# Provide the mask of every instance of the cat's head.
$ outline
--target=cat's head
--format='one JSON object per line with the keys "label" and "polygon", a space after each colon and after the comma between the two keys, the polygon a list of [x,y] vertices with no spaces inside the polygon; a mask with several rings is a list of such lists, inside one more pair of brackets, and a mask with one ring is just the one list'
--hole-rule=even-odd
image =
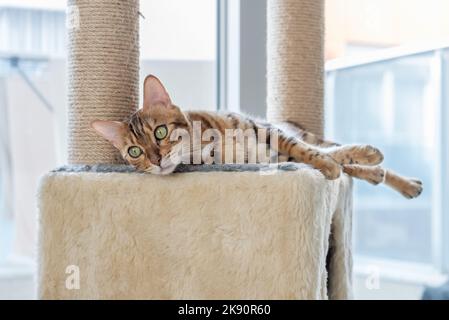
{"label": "cat's head", "polygon": [[92,128],[96,130],[101,136],[107,140],[119,150],[125,161],[139,170],[156,174],[170,174],[183,159],[175,155],[181,153],[182,141],[178,133],[190,132],[190,124],[184,114],[177,106],[173,105],[169,96],[166,90],[160,81],[156,77],[149,75],[144,82],[144,99],[143,108],[134,113],[126,122],[96,120],[91,123]]}

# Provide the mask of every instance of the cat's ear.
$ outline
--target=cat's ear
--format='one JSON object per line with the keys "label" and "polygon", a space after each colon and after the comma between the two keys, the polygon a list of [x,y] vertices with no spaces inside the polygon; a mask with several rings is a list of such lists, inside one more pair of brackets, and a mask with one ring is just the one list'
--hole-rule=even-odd
{"label": "cat's ear", "polygon": [[144,99],[143,108],[148,109],[157,104],[162,104],[168,107],[172,105],[169,95],[159,79],[152,75],[150,75],[145,78],[144,85],[144,93],[143,91]]}
{"label": "cat's ear", "polygon": [[116,121],[108,121],[96,120],[91,123],[91,127],[96,131],[104,138],[113,144],[116,148],[121,149],[124,145],[124,137],[126,133],[126,127],[125,123]]}

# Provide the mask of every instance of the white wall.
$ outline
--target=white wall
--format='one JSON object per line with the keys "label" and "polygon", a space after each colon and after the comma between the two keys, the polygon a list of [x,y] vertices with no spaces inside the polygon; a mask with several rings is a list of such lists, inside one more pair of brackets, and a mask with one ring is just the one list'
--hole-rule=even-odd
{"label": "white wall", "polygon": [[[173,103],[185,110],[199,109],[210,110],[216,110],[217,103],[216,100],[216,66],[215,61],[164,61],[146,60],[141,62],[140,79],[141,85],[146,75],[152,74],[158,77],[165,85],[172,99]],[[143,97],[141,92],[140,97]],[[140,87],[142,91],[142,85]]]}
{"label": "white wall", "polygon": [[140,2],[140,11],[145,18],[140,19],[141,60],[193,60],[208,61],[215,60],[216,56],[216,0],[145,0]]}

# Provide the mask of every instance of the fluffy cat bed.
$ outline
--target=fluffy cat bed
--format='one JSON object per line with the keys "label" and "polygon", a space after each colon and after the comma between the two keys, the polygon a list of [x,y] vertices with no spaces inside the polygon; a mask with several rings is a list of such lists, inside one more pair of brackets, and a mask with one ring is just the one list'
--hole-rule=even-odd
{"label": "fluffy cat bed", "polygon": [[[335,181],[326,181],[319,172],[302,165],[289,163],[280,165],[278,171],[258,165],[181,166],[176,174],[165,177],[135,173],[129,166],[76,166],[64,167],[47,174],[42,180],[39,192],[40,213],[39,296],[44,299],[327,299],[346,299],[351,297],[351,202],[352,180],[345,175]],[[79,266],[79,289],[66,289],[67,266]]]}

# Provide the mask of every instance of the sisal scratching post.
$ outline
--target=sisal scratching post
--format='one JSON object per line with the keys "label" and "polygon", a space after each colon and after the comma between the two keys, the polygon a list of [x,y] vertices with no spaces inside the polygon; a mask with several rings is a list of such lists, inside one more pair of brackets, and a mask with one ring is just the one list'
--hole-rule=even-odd
{"label": "sisal scratching post", "polygon": [[267,90],[268,98],[267,119],[272,122],[293,121],[299,123],[307,130],[319,136],[323,135],[323,122],[324,114],[323,110],[324,42],[324,0],[267,0]]}
{"label": "sisal scratching post", "polygon": [[139,0],[123,0],[119,1],[101,0],[68,0],[69,7],[75,17],[71,17],[73,24],[69,29],[68,65],[69,69],[69,94],[68,98],[69,106],[69,164],[121,163],[121,159],[119,154],[113,146],[93,132],[90,126],[91,121],[98,119],[107,120],[122,120],[135,111],[138,105],[139,59],[139,23],[138,16]]}

